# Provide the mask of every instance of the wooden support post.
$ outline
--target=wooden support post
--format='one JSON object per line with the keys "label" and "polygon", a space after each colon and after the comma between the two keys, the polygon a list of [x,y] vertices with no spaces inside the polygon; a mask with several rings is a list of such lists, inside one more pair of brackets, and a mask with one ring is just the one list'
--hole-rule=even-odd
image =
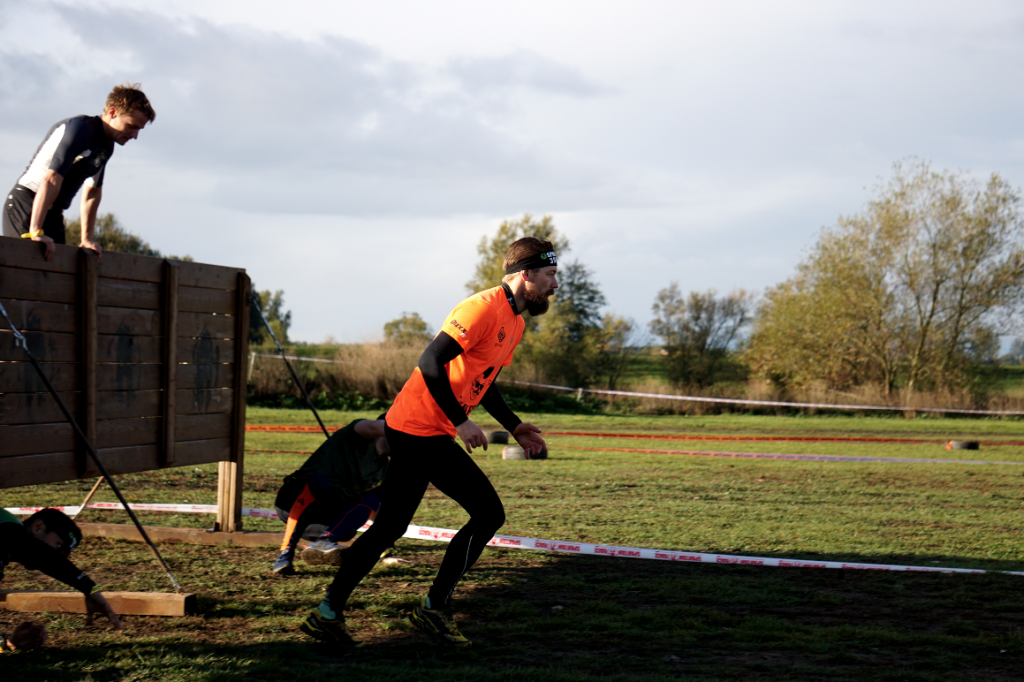
{"label": "wooden support post", "polygon": [[163,348],[161,386],[162,392],[161,399],[162,431],[160,445],[160,461],[162,467],[174,466],[176,441],[175,432],[176,421],[177,369],[178,306],[179,294],[179,268],[177,262],[166,258],[164,262],[163,299],[163,321],[164,343]]}
{"label": "wooden support post", "polygon": [[[196,595],[191,593],[182,594],[138,592],[105,592],[103,594],[117,615],[182,616],[198,613]],[[0,608],[17,612],[86,613],[84,596],[77,592],[30,591],[0,591]]]}
{"label": "wooden support post", "polygon": [[227,532],[240,532],[243,526],[241,513],[244,470],[244,448],[246,405],[246,387],[247,373],[244,369],[248,360],[249,296],[251,284],[248,275],[241,271],[237,276],[235,311],[234,379],[233,391],[234,395],[231,454],[231,461],[220,462],[218,489],[218,510],[215,530]]}
{"label": "wooden support post", "polygon": [[231,461],[220,461],[218,472],[218,509],[215,530],[229,533],[240,532],[243,527],[241,511],[243,476],[243,470],[241,465]]}
{"label": "wooden support post", "polygon": [[[79,249],[79,291],[81,308],[80,379],[80,388],[81,392],[79,424],[89,441],[97,448],[97,400],[98,326],[97,306],[98,302],[98,258],[94,252],[88,249]],[[76,447],[77,474],[80,479],[84,475],[88,462],[88,455],[85,446],[79,442]]]}

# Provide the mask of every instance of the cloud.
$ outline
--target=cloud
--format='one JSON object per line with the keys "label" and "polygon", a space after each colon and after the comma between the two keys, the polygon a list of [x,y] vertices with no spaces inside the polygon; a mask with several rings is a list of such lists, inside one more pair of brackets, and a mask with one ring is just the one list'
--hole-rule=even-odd
{"label": "cloud", "polygon": [[63,53],[55,57],[30,53],[27,45],[0,50],[0,114],[5,129],[42,134],[38,123],[21,114],[26,103],[35,111],[66,106],[54,120],[75,114],[66,110],[67,101],[98,102],[116,80],[141,81],[159,116],[142,134],[135,155],[180,173],[181,183],[194,199],[215,206],[246,211],[358,215],[400,213],[433,215],[472,212],[497,204],[514,211],[539,198],[546,205],[574,207],[589,193],[608,195],[603,170],[581,160],[558,158],[515,129],[518,93],[527,88],[533,101],[542,96],[598,97],[607,92],[576,71],[524,50],[498,58],[460,59],[438,72],[394,59],[353,40],[333,36],[310,41],[235,25],[220,26],[200,19],[172,19],[140,11],[86,9],[52,5],[37,30],[45,30],[78,47],[88,58],[76,63]]}
{"label": "cloud", "polygon": [[590,81],[580,70],[563,65],[531,52],[521,49],[507,55],[487,58],[461,58],[452,60],[447,69],[450,73],[461,80],[474,92],[499,91],[505,93],[510,88],[519,88],[558,95],[581,97],[595,97],[612,93],[613,89]]}

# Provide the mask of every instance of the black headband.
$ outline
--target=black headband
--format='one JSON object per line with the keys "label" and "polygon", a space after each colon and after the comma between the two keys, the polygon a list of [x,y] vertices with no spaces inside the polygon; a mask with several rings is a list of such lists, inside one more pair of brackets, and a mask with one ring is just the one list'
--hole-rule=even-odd
{"label": "black headband", "polygon": [[506,274],[512,274],[523,270],[534,269],[557,265],[557,258],[554,251],[550,251],[540,253],[517,262],[506,268]]}

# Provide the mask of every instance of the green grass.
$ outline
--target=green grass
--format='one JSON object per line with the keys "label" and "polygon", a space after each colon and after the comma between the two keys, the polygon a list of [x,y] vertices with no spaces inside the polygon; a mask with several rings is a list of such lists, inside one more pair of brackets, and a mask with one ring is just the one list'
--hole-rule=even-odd
{"label": "green grass", "polygon": [[[378,566],[354,595],[349,617],[354,632],[371,645],[343,659],[310,645],[295,628],[303,613],[318,602],[333,572],[327,567],[308,567],[296,578],[275,580],[268,573],[274,550],[166,545],[162,549],[180,582],[199,595],[203,616],[171,619],[128,617],[125,635],[84,627],[80,615],[45,615],[54,647],[4,658],[4,679],[109,680],[449,679],[482,680],[1014,680],[1024,659],[1024,576],[759,568],[588,557],[488,549],[456,593],[459,620],[475,645],[468,653],[438,650],[409,627],[402,615],[428,588],[445,546],[403,539],[399,547],[417,566]],[[1024,466],[964,463],[960,460],[1024,462],[1024,447],[987,445],[977,452],[945,451],[941,440],[1024,441],[1024,421],[842,417],[521,415],[548,431],[703,436],[827,436],[931,439],[926,443],[692,441],[549,435],[549,460],[503,461],[499,445],[473,454],[502,495],[508,518],[502,534],[669,549],[830,560],[1024,571],[1021,537]],[[169,585],[144,547],[128,542],[92,539],[74,558],[108,590],[167,590]],[[215,503],[215,464],[119,477],[129,500]],[[728,459],[594,450],[605,448],[825,454],[943,459],[943,464],[828,462]],[[270,508],[281,478],[302,463],[303,455],[249,453],[246,462],[245,506]],[[1,505],[78,504],[91,480],[0,491]],[[466,515],[431,488],[413,523],[458,529]],[[248,433],[249,449],[311,451],[323,440],[319,434]],[[306,412],[249,408],[250,424],[316,424]],[[210,525],[211,516],[142,514],[147,523],[199,527]],[[16,567],[9,569],[4,589],[50,586],[50,580]],[[329,426],[377,414],[323,412]],[[117,512],[89,511],[86,520],[124,522]],[[277,521],[245,519],[247,529],[281,530]],[[26,617],[0,611],[0,632]],[[475,416],[484,428],[498,428],[483,412]]]}

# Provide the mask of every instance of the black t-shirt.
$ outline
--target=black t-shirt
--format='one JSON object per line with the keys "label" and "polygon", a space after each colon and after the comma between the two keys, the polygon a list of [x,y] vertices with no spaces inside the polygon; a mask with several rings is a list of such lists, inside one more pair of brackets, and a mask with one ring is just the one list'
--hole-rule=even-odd
{"label": "black t-shirt", "polygon": [[63,182],[53,207],[63,211],[70,207],[73,197],[87,180],[92,187],[102,187],[106,163],[114,152],[114,142],[106,137],[101,116],[82,115],[62,120],[51,127],[26,170],[16,183],[36,193],[46,171],[52,170],[63,176]]}

